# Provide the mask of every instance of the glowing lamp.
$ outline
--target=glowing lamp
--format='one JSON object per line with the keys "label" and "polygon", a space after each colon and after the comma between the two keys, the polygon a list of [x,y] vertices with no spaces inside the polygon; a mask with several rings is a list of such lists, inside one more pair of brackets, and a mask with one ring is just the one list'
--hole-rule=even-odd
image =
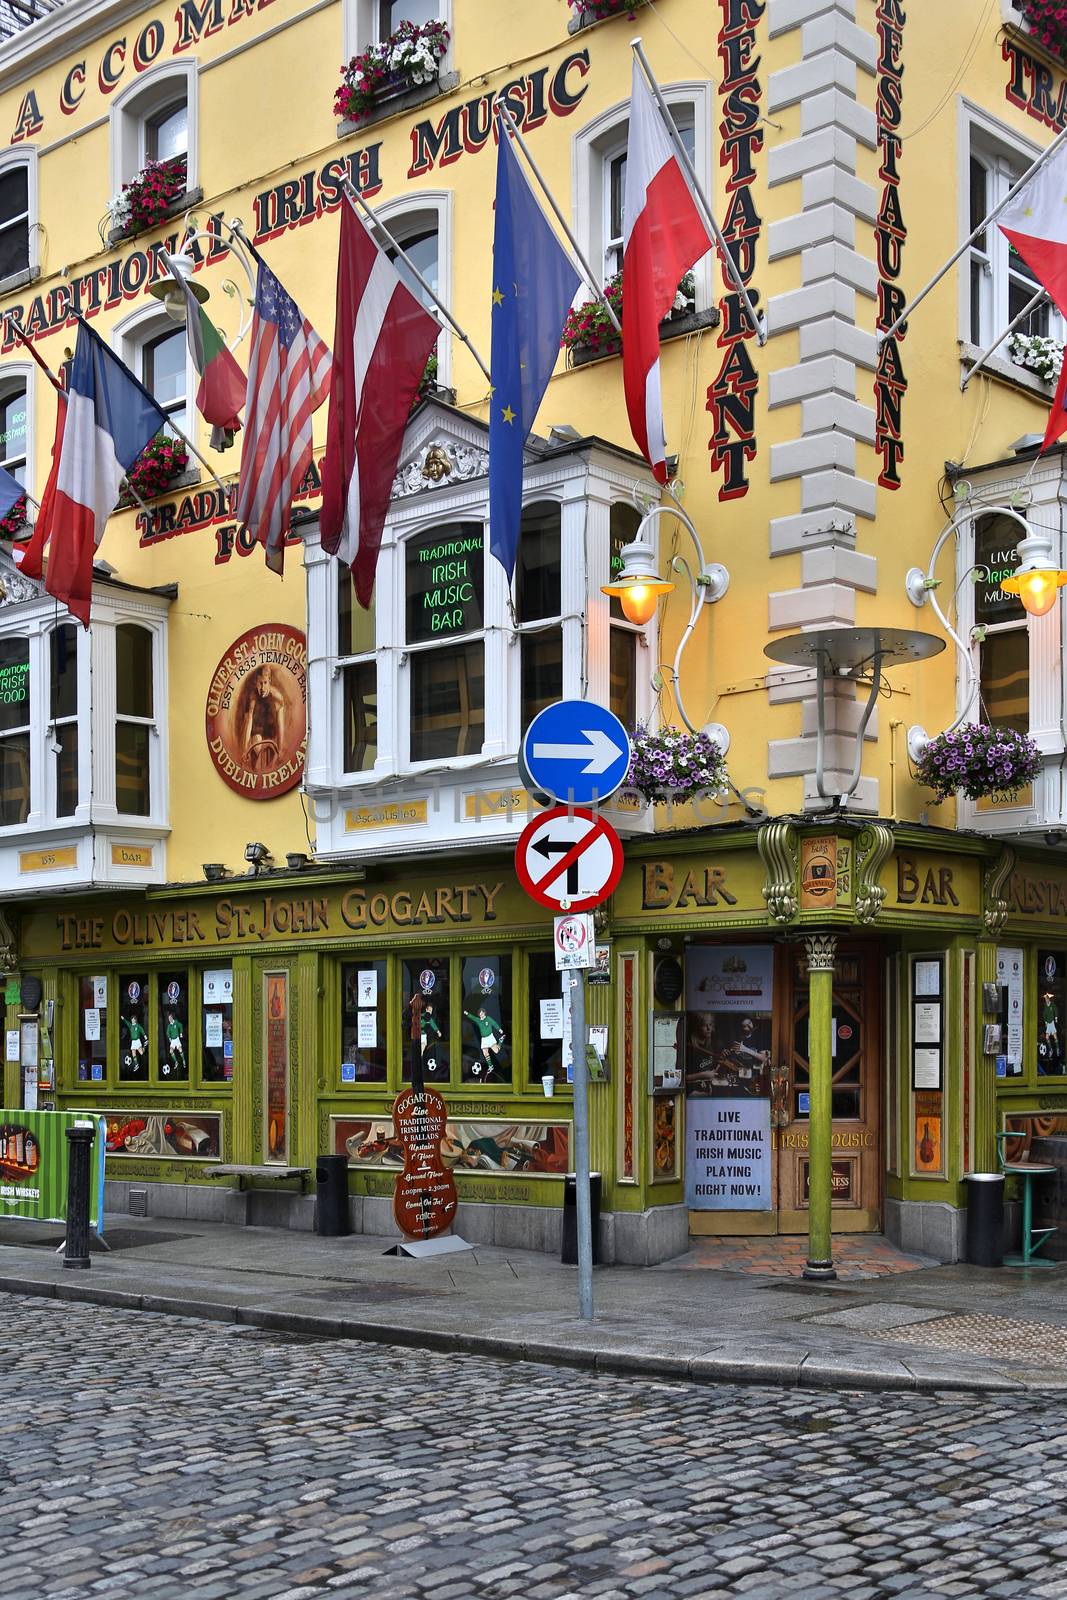
{"label": "glowing lamp", "polygon": [[1012,575],[1001,580],[1000,587],[1003,592],[1017,596],[1028,614],[1038,617],[1047,614],[1055,603],[1060,587],[1067,583],[1067,572],[1057,568],[1054,561],[1050,535],[1043,533],[1037,533],[1018,541],[1019,566]]}
{"label": "glowing lamp", "polygon": [[610,597],[618,598],[624,615],[632,623],[643,626],[652,618],[661,596],[673,591],[675,583],[659,578],[651,545],[640,539],[623,546],[620,552],[622,567],[615,581],[603,586],[601,592]]}

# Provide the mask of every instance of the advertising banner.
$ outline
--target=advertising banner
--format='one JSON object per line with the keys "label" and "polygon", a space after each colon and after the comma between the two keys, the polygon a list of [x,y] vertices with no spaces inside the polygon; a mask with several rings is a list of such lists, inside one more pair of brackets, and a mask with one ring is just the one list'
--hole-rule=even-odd
{"label": "advertising banner", "polygon": [[90,1224],[98,1234],[102,1231],[105,1145],[103,1119],[83,1113],[0,1109],[0,1217],[61,1222],[66,1218],[68,1154],[67,1129],[91,1120],[96,1128],[91,1174],[90,1201]]}
{"label": "advertising banner", "polygon": [[768,1210],[771,1206],[771,1149],[769,1101],[751,1098],[689,1098],[687,1102],[685,1173],[686,1205],[693,1210]]}

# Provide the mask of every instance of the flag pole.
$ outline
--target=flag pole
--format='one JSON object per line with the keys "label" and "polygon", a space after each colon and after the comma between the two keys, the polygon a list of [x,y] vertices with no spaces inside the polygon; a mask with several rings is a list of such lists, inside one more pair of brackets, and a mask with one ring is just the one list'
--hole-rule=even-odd
{"label": "flag pole", "polygon": [[[11,330],[46,376],[57,393],[65,396],[66,392],[56,376],[10,313],[6,319]],[[150,515],[149,508],[128,479],[123,478],[126,490],[146,514]],[[40,509],[40,502],[27,493],[25,498]]]}
{"label": "flag pole", "polygon": [[1059,149],[1067,138],[1066,125],[1047,148],[1031,165],[1003,199],[985,216],[938,271],[904,308],[890,327],[877,333],[877,343],[879,347],[896,333],[909,316],[984,231],[1017,196],[1020,190]]}
{"label": "flag pole", "polygon": [[573,255],[582,276],[604,308],[615,331],[621,336],[622,330],[615,311],[581,249],[577,240],[538,167],[519,129],[503,100],[497,100],[496,109],[510,133],[522,151],[543,193],[572,248]]}
{"label": "flag pole", "polygon": [[469,338],[436,292],[356,188],[347,180],[343,183],[344,193],[355,202],[368,217],[373,227],[385,240],[388,245],[403,261],[417,281],[430,297],[448,324],[467,348],[488,382],[492,382],[490,372]]}
{"label": "flag pole", "polygon": [[978,373],[988,359],[1015,329],[1046,297],[1045,288],[1040,288],[1037,292],[988,347],[982,351],[967,373],[961,376],[960,383],[961,392],[965,392],[971,378]]}
{"label": "flag pole", "polygon": [[767,334],[763,319],[757,316],[746,286],[701,186],[699,180],[682,142],[661,90],[644,52],[641,37],[630,40],[632,51],[639,62],[661,112],[667,133],[680,163],[689,180],[694,196],[703,212],[705,221],[714,237],[721,252],[725,271],[738,293],[760,346],[766,344]]}
{"label": "flag pole", "polygon": [[[206,470],[216,485],[225,496],[228,492],[212,467],[187,434],[172,421],[168,419],[167,425],[188,447],[191,452]],[[79,324],[95,337],[99,337],[80,313],[74,312]],[[154,399],[132,372],[130,375],[142,390],[150,399]],[[139,496],[131,489],[134,498],[147,510]],[[121,360],[116,355],[115,360]]]}

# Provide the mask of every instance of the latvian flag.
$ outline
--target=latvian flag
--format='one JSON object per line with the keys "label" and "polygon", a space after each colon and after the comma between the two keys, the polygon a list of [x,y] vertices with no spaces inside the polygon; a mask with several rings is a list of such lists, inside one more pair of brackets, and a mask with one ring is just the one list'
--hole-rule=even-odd
{"label": "latvian flag", "polygon": [[635,57],[633,71],[624,204],[623,307],[623,370],[626,404],[633,436],[660,483],[666,483],[666,457],[660,380],[659,325],[672,308],[681,278],[711,247],[712,242],[697,209],[658,110]]}
{"label": "latvian flag", "polygon": [[357,598],[364,608],[370,605],[383,527],[408,416],[428,359],[439,335],[439,326],[403,282],[395,266],[379,248],[346,197],[342,204],[333,364],[326,452],[322,470],[323,494],[320,526],[322,547],[351,567]]}

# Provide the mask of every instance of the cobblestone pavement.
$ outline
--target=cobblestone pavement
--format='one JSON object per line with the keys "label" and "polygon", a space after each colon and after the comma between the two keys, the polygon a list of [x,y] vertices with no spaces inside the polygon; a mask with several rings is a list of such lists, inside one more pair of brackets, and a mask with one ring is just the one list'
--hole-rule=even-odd
{"label": "cobblestone pavement", "polygon": [[0,1526],[3,1599],[226,1600],[357,1595],[375,1600],[585,1600],[728,1600],[918,1599],[926,1596],[1067,1597],[1067,1525],[1062,1510],[1067,1472],[1067,1420],[1056,1397],[836,1394],[646,1381],[567,1369],[314,1339],[200,1321],[0,1296],[2,1384]]}

